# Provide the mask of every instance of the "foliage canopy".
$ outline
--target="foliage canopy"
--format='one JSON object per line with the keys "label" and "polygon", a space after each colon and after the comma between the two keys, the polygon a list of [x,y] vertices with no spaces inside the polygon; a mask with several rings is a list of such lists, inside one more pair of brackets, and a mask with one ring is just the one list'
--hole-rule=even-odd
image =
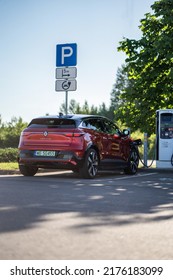
{"label": "foliage canopy", "polygon": [[7,123],[3,123],[2,121],[1,114],[0,117],[0,148],[6,148],[8,147],[13,148],[17,148],[18,146],[20,134],[23,129],[27,126],[27,123],[23,121],[21,117],[17,118],[15,117],[11,118],[11,121]]}
{"label": "foliage canopy", "polygon": [[123,121],[134,130],[141,129],[141,131],[151,133],[155,132],[155,114],[156,110],[173,108],[173,25],[173,0],[158,0],[151,6],[153,13],[149,13],[145,14],[145,18],[140,21],[141,25],[139,27],[142,33],[141,39],[137,40],[125,38],[119,44],[118,50],[124,52],[127,57],[125,61],[126,63],[119,73],[119,78],[122,74],[124,81],[124,86],[119,83],[120,89],[114,88],[114,100],[118,100],[115,116]]}

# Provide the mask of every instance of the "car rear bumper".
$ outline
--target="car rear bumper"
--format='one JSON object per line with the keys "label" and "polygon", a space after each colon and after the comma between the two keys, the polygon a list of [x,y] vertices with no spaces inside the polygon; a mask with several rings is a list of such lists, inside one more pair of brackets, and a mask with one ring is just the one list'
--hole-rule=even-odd
{"label": "car rear bumper", "polygon": [[19,153],[18,161],[19,165],[26,165],[35,166],[39,168],[48,168],[57,169],[61,168],[66,169],[74,169],[81,166],[83,161],[81,157],[79,157],[74,153],[70,151],[57,151],[55,152],[55,156],[45,156],[47,157],[41,156],[36,156],[33,150],[20,150]]}

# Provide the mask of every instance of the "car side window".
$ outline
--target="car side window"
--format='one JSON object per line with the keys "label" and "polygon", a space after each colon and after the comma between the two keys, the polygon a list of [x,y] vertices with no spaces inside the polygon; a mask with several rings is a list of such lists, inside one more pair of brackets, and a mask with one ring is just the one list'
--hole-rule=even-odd
{"label": "car side window", "polygon": [[85,121],[84,119],[81,125],[83,127],[85,127],[89,129],[95,130],[100,132],[104,132],[104,128],[102,122],[98,119],[86,119]]}
{"label": "car side window", "polygon": [[117,126],[113,123],[106,120],[104,122],[105,132],[111,134],[115,134],[119,136],[121,135],[121,132]]}

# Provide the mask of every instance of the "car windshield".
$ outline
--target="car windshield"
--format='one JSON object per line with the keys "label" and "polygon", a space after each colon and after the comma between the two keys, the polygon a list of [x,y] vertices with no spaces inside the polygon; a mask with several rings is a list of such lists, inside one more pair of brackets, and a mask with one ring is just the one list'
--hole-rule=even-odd
{"label": "car windshield", "polygon": [[33,119],[28,126],[29,127],[38,127],[55,128],[75,128],[76,126],[75,121],[71,119],[51,118],[36,118],[38,119]]}

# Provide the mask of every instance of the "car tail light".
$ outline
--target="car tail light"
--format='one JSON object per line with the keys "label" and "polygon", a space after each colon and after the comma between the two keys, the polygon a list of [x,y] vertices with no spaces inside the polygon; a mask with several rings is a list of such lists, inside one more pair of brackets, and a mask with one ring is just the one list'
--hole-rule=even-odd
{"label": "car tail light", "polygon": [[80,137],[84,135],[84,133],[80,133],[77,132],[73,133],[65,133],[65,136],[70,137]]}

